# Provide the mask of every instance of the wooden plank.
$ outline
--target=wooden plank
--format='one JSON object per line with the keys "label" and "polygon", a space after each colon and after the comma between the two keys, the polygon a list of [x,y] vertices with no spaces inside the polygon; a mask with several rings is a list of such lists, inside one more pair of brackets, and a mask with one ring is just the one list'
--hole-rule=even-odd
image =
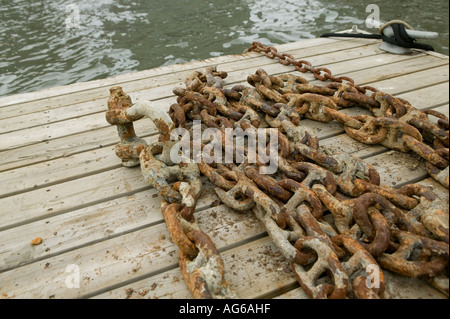
{"label": "wooden plank", "polygon": [[443,59],[449,59],[449,56],[438,52],[432,51],[424,51],[426,54],[430,55]]}
{"label": "wooden plank", "polygon": [[[443,65],[447,66],[447,72],[448,70],[448,60],[441,60],[427,56],[416,59],[410,59],[400,62],[390,64],[387,68],[383,68],[383,72],[373,72],[369,69],[365,69],[353,72],[350,76],[356,80],[357,79],[363,78],[363,80],[356,81],[356,83],[364,84],[365,83],[372,83],[387,79],[395,78],[400,76],[404,77],[412,73],[420,71],[428,70],[428,77],[435,76],[434,72],[431,69],[435,67]],[[437,75],[438,79],[436,78],[434,83],[438,83],[444,81],[448,81],[448,72],[447,77],[441,74]],[[408,86],[403,82],[403,86],[407,89],[414,84],[408,82]],[[379,90],[385,90],[385,87],[380,87]],[[394,85],[394,81],[390,81],[389,84]],[[422,79],[426,76],[421,72]],[[424,65],[417,65],[417,63],[422,64]]]}
{"label": "wooden plank", "polygon": [[[175,268],[178,262],[177,253],[177,248],[170,240],[165,224],[159,224],[152,227],[130,233],[105,241],[90,245],[85,248],[76,249],[53,257],[4,272],[0,274],[0,295],[7,296],[11,298],[74,298],[96,293],[121,282],[155,274],[168,269]],[[205,210],[198,213],[197,221],[200,227],[212,236],[214,242],[219,249],[237,246],[241,241],[245,241],[264,231],[262,226],[252,214],[226,212],[225,215],[217,209],[214,214]],[[69,265],[76,265],[80,271],[80,288],[75,289],[67,287],[65,283],[68,275],[65,268]]]}
{"label": "wooden plank", "polygon": [[409,153],[404,153],[392,150],[366,159],[364,160],[375,167],[380,175],[383,176],[383,183],[392,187],[400,187],[409,183],[413,182],[413,183],[426,178],[428,174],[418,155]]}
{"label": "wooden plank", "polygon": [[[62,182],[121,167],[122,165],[120,159],[115,156],[114,146],[110,146],[90,151],[76,154],[39,163],[29,166],[0,172],[0,198],[9,196]],[[156,137],[146,139],[149,141],[156,140]]]}
{"label": "wooden plank", "polygon": [[117,197],[141,191],[150,188],[143,180],[140,168],[128,168],[122,167],[117,169],[91,175],[71,181],[21,194],[16,195],[1,199],[3,205],[1,209],[0,220],[0,229],[2,229],[23,223],[47,217],[55,214],[93,204]]}
{"label": "wooden plank", "polygon": [[[0,133],[12,132],[20,129],[27,128],[35,131],[52,123],[51,119],[55,122],[56,126],[65,125],[65,122],[61,124],[61,120],[68,119],[76,120],[80,117],[84,117],[89,122],[93,121],[86,117],[99,112],[104,112],[106,105],[106,101],[109,94],[109,88],[102,88],[102,91],[92,96],[91,101],[73,104],[68,106],[48,109],[49,105],[41,102],[38,106],[23,106],[26,114],[19,116],[14,116],[17,112],[5,109],[2,115],[2,109],[0,109],[0,118],[3,114],[3,119],[4,120],[0,120],[0,126],[3,127]],[[134,101],[143,98],[153,100],[157,100],[173,96],[172,89],[177,86],[184,86],[183,82],[192,70],[184,72],[180,72],[156,78],[150,82],[146,81],[147,89],[140,86],[135,87],[134,84],[126,84],[122,86],[126,93],[140,92],[132,97]],[[368,47],[360,48],[360,50],[345,50],[346,54],[338,55],[337,56],[332,53],[327,53],[314,58],[319,66],[321,62],[329,63],[335,60],[342,61],[343,59],[356,58],[360,58],[367,55],[372,55],[380,52],[377,46],[372,45]],[[244,71],[255,65],[247,63],[238,64],[234,63],[229,66],[222,66],[221,70],[226,70],[228,72],[227,83],[233,83],[246,78],[250,71]],[[279,71],[282,65],[264,56],[260,58],[268,65],[257,64],[257,68],[264,67],[268,67],[273,68]],[[395,61],[412,58],[409,56],[394,56],[389,56]],[[80,129],[80,124],[77,122],[72,125],[68,122],[66,126]],[[35,115],[36,112],[44,110],[38,107],[45,108],[44,117]],[[104,120],[101,124],[99,127],[105,126]],[[292,68],[285,67],[286,72]],[[48,127],[50,131],[54,131],[54,128]]]}
{"label": "wooden plank", "polygon": [[[289,264],[274,245],[268,236],[262,238],[224,252],[221,255],[224,261],[226,278],[241,299],[261,299],[284,291],[288,286],[296,284]],[[97,299],[180,299],[184,298],[193,299],[192,295],[187,288],[180,273],[179,268],[173,269],[145,279],[125,285],[91,297]]]}
{"label": "wooden plank", "polygon": [[[5,230],[0,232],[0,272],[39,260],[54,256],[65,252],[123,235],[144,228],[148,228],[165,223],[160,210],[161,198],[154,189],[146,189],[146,190],[123,196],[62,214],[49,215],[40,220]],[[201,214],[216,214],[220,211],[224,215],[229,213],[230,209],[223,205],[213,207],[212,202],[218,199],[211,184],[206,178],[202,178],[203,190],[196,208],[196,216],[201,219],[200,211],[208,210]],[[28,243],[35,237],[42,237],[43,243],[38,246],[32,246]]]}
{"label": "wooden plank", "polygon": [[[110,77],[106,79],[102,79],[85,82],[81,82],[62,86],[58,86],[37,91],[13,95],[0,98],[0,106],[6,106],[11,105],[68,94],[75,92],[88,90],[97,88],[101,86],[111,86],[120,83],[152,77],[175,72],[181,70],[200,68],[209,65],[217,63],[224,63],[233,62],[240,59],[247,59],[256,58],[260,55],[256,53],[249,53],[245,55],[241,54],[221,56],[203,60],[199,60],[185,63],[166,66],[140,71],[131,72]],[[342,42],[342,39],[319,38],[317,39],[308,39],[301,41],[278,45],[276,47],[280,50],[292,50],[300,48],[305,48],[317,46],[330,43]]]}
{"label": "wooden plank", "polygon": [[[12,110],[4,109],[0,109],[0,117],[3,116],[0,120],[0,133],[10,132],[10,131],[42,125],[96,113],[104,111],[105,105],[109,92],[109,87],[104,87],[97,90],[97,94],[92,96],[92,100],[48,109],[42,112],[44,116],[36,116],[34,113],[40,110],[36,107],[21,107],[20,116],[17,110]],[[159,76],[151,81],[145,80],[145,85],[137,86],[135,82],[121,84],[128,93],[145,89],[148,96],[154,100],[172,96],[172,91],[173,87],[179,85],[194,70],[189,70],[184,72],[182,71],[164,76]],[[349,60],[383,53],[378,48],[378,44],[374,45],[347,49],[343,46],[339,55],[332,51],[337,49],[332,45],[324,53],[313,57],[317,66],[324,64],[329,64],[344,59]],[[226,70],[229,74],[247,69],[251,66],[255,65],[261,67],[277,63],[273,60],[261,56],[258,60],[251,63],[247,61],[242,61],[224,64],[219,65],[220,70]],[[294,57],[301,58],[307,58],[305,48],[301,50],[290,52]],[[386,55],[396,61],[403,59],[412,58],[409,56]],[[47,104],[41,102],[41,106],[47,108]]]}
{"label": "wooden plank", "polygon": [[[9,117],[16,115],[62,107],[63,106],[89,101],[93,99],[106,98],[109,94],[109,88],[103,84],[100,87],[84,91],[71,93],[46,99],[40,99],[5,108],[0,108],[0,116]],[[128,92],[139,90],[148,90],[149,88],[172,84],[184,80],[194,69],[180,67],[177,71],[155,77],[139,79],[129,82],[115,83],[122,85]],[[253,59],[245,59],[245,63],[238,63],[234,68],[235,60],[239,61],[239,58],[247,55],[238,55],[236,59],[232,59],[226,64],[230,70],[238,70],[244,65],[258,65],[273,64],[276,62],[261,55],[253,56]],[[361,46],[367,43],[342,41],[337,43],[325,44],[324,52],[337,51],[350,47]],[[313,54],[317,54],[317,49],[316,47],[292,51],[293,54],[298,53],[300,57],[307,57]],[[220,62],[212,63],[209,60],[209,64],[203,65],[202,69],[209,65],[217,64]],[[375,43],[373,41],[368,43]]]}
{"label": "wooden plank", "polygon": [[112,169],[118,168],[122,166],[120,159],[115,156],[114,146],[110,146],[94,150],[47,161],[39,163],[29,166],[0,172],[0,198],[9,196],[62,182]]}
{"label": "wooden plank", "polygon": [[[85,132],[73,135],[68,137],[46,141],[23,147],[10,150],[4,152],[0,152],[0,171],[3,171],[32,164],[50,160],[58,158],[70,156],[81,152],[99,149],[105,147],[114,145],[118,143],[117,128],[110,126],[91,132]],[[154,125],[152,121],[148,119],[143,119],[135,123],[136,132],[140,137],[145,138],[156,134]],[[148,131],[152,132],[149,135]]]}

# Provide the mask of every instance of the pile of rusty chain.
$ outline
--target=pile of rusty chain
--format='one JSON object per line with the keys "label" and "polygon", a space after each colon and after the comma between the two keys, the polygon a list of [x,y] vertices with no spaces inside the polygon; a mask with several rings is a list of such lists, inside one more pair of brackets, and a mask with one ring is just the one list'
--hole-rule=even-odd
{"label": "pile of rusty chain", "polygon": [[[146,182],[154,187],[162,197],[161,210],[172,239],[179,249],[179,265],[184,278],[195,298],[236,298],[236,294],[225,280],[223,262],[216,247],[210,237],[200,229],[194,218],[194,213],[197,201],[200,195],[202,186],[200,179],[200,172],[196,163],[188,159],[182,163],[175,165],[171,159],[170,152],[175,142],[170,139],[170,134],[175,126],[168,114],[146,101],[139,101],[133,105],[130,96],[124,93],[121,87],[112,87],[110,91],[106,120],[117,128],[121,142],[115,146],[116,155],[121,159],[124,166],[129,167],[140,165],[142,173]],[[133,122],[145,116],[150,118],[155,124],[160,134],[158,142],[148,145],[145,140],[136,136]]]}
{"label": "pile of rusty chain", "polygon": [[[170,119],[152,109],[150,104],[139,102],[132,106],[129,97],[118,88],[112,88],[107,119],[110,124],[117,125],[121,142],[116,148],[116,154],[129,166],[140,164],[145,178],[163,197],[162,211],[173,240],[180,249],[180,267],[188,287],[196,298],[236,297],[224,279],[223,262],[209,237],[197,227],[193,215],[196,201],[200,193],[199,172],[189,159],[186,164],[171,165],[167,155],[173,142],[169,140],[168,133],[175,127],[188,127],[191,120],[200,120],[204,126],[218,129],[218,140],[225,145],[227,138],[224,128],[264,128],[268,134],[275,131],[278,136],[278,172],[271,175],[259,174],[263,163],[249,164],[246,160],[233,163],[197,163],[198,169],[214,184],[217,195],[224,204],[240,211],[252,211],[265,226],[274,243],[291,263],[295,276],[306,293],[312,298],[379,298],[384,291],[384,277],[379,269],[378,285],[369,284],[368,266],[379,266],[407,276],[423,278],[448,295],[448,205],[428,189],[418,184],[407,185],[397,190],[381,184],[377,170],[360,159],[347,154],[330,155],[319,150],[318,139],[299,124],[302,117],[325,122],[336,120],[344,124],[347,132],[367,143],[387,145],[399,150],[420,149],[427,158],[428,166],[444,171],[436,155],[448,160],[448,152],[442,151],[448,143],[448,119],[437,113],[428,113],[441,118],[437,126],[428,120],[420,122],[420,131],[408,121],[400,121],[396,114],[406,115],[414,111],[408,102],[374,91],[378,98],[365,95],[366,88],[356,87],[350,78],[335,78],[327,70],[325,78],[335,81],[324,87],[310,85],[306,79],[292,75],[269,76],[262,69],[247,78],[251,87],[239,85],[229,89],[223,88],[223,80],[228,75],[209,66],[205,73],[193,72],[186,80],[186,88],[175,88],[174,93],[178,96],[177,103],[170,106]],[[159,142],[149,146],[135,135],[131,124],[143,114],[151,118],[161,134]],[[374,122],[367,116],[350,117],[337,111],[341,108],[356,105],[367,106],[384,120]],[[429,152],[421,135],[435,138],[433,145],[438,151]],[[179,180],[170,186],[167,181],[173,176]],[[419,118],[418,111],[409,115],[415,119]],[[320,77],[322,70],[312,72]]]}

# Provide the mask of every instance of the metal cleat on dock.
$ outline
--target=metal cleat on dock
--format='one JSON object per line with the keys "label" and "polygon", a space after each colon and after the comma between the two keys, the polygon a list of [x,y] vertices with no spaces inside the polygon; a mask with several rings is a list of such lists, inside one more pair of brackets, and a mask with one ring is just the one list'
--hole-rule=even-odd
{"label": "metal cleat on dock", "polygon": [[377,21],[377,27],[379,25],[378,34],[372,34],[366,31],[359,29],[355,24],[351,30],[347,30],[322,34],[321,37],[345,37],[362,38],[379,39],[384,40],[380,46],[380,49],[394,54],[412,54],[414,49],[418,49],[430,51],[434,51],[434,48],[430,45],[416,42],[417,39],[435,39],[438,37],[438,33],[434,32],[414,30],[409,24],[401,20],[394,20],[384,23]]}

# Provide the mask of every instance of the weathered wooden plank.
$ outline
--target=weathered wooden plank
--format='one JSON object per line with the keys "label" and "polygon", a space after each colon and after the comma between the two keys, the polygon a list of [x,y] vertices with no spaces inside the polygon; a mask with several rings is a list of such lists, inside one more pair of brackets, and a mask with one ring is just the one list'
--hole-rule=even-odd
{"label": "weathered wooden plank", "polygon": [[[161,198],[154,189],[146,189],[146,190],[123,196],[62,214],[49,215],[40,220],[0,232],[0,272],[6,269],[11,269],[31,262],[60,254],[64,252],[119,236],[136,230],[164,223],[160,208]],[[196,208],[196,217],[203,210],[209,210],[205,214],[217,213],[217,211],[223,211],[225,215],[230,209],[222,205],[216,206],[211,204],[218,199],[211,184],[206,178],[202,178],[203,190]],[[35,237],[42,237],[43,243],[38,246],[32,246],[28,243]]]}
{"label": "weathered wooden plank", "polygon": [[[369,69],[362,69],[351,74],[350,76],[356,79],[364,78],[356,82],[361,84],[376,82],[401,76],[405,77],[410,74],[415,72],[428,70],[428,77],[435,76],[434,72],[431,69],[435,67],[443,65],[447,66],[447,72],[448,70],[448,60],[443,60],[428,56],[426,57],[422,57],[415,59],[410,59],[403,61],[390,64],[387,68],[383,68],[383,72],[373,72]],[[444,81],[448,81],[448,74],[436,74],[436,78],[433,83],[438,83]],[[411,85],[415,85],[409,81],[407,86],[404,81],[402,83],[404,89],[409,89]],[[386,87],[381,86],[376,88],[380,90],[386,90]],[[420,73],[420,81],[425,77],[424,73]],[[395,81],[388,81],[391,86],[395,85]],[[420,87],[426,86],[419,81]],[[423,64],[423,68],[416,63]]]}
{"label": "weathered wooden plank", "polygon": [[[43,116],[37,116],[33,114],[39,111],[39,107],[22,107],[24,108],[19,115],[17,110],[0,109],[0,125],[0,133],[3,133],[30,127],[47,124],[103,111],[105,107],[107,97],[109,93],[109,87],[102,87],[97,90],[97,94],[88,101],[47,109],[49,105],[42,103],[41,107],[47,108],[43,111],[40,111]],[[128,93],[146,89],[146,96],[150,97],[155,100],[171,96],[173,87],[180,84],[189,74],[192,70],[188,71],[181,71],[164,76],[159,76],[151,81],[145,80],[145,85],[137,86],[135,82],[121,84]],[[332,46],[328,50],[325,47],[323,52],[327,53],[316,55],[312,57],[316,66],[324,64],[329,64],[338,61],[353,59],[357,59],[366,56],[370,56],[383,53],[378,48],[378,44],[361,47],[346,49],[342,46],[343,51],[338,54],[332,51],[337,49]],[[276,62],[263,56],[258,59],[258,62],[251,63],[244,61],[222,64],[219,66],[221,70],[225,70],[232,76],[233,73],[247,69],[256,65],[258,67],[265,67],[270,64],[275,64]],[[306,58],[304,49],[300,49],[302,50],[290,52],[297,58]],[[412,58],[407,56],[385,55],[393,61]]]}
{"label": "weathered wooden plank", "polygon": [[14,225],[28,220],[32,221],[36,218],[44,218],[65,210],[94,204],[105,200],[106,199],[141,191],[150,187],[143,180],[140,168],[122,168],[100,173],[75,180],[48,187],[35,190],[24,194],[20,194],[1,199],[3,205],[0,217],[0,229]]}
{"label": "weathered wooden plank", "polygon": [[[0,134],[1,139],[0,150],[5,150],[20,147],[38,142],[72,135],[83,131],[87,131],[109,126],[104,119],[103,112],[67,120],[34,127],[8,133]],[[361,78],[365,79],[357,83],[364,83],[364,81],[375,82],[378,80],[398,76],[400,72],[409,73],[425,69],[429,71],[428,69],[449,61],[427,56],[421,58],[421,64],[417,63],[414,58],[395,63],[390,63],[388,68],[382,67],[382,72],[373,69],[369,72],[365,70],[347,73],[348,75],[356,79]],[[228,85],[232,85],[235,80],[240,80],[252,72],[245,73],[242,70],[230,76]],[[442,67],[441,72],[437,72],[437,77],[434,83],[441,83],[448,75],[448,67]],[[166,96],[172,96],[173,84],[165,87],[166,92]],[[273,74],[271,68],[279,70],[280,65],[272,65],[270,69],[266,70],[269,74]],[[364,60],[361,65],[368,66],[370,62],[362,58],[354,61]],[[140,91],[137,98],[134,96],[133,100],[137,100],[143,98],[143,92]],[[338,63],[333,68],[339,71],[342,66]],[[396,84],[402,86],[405,91],[402,79],[396,79],[400,82]],[[410,85],[407,90],[412,90],[414,85]],[[427,85],[420,82],[415,82],[422,86]],[[391,81],[390,85],[391,89],[395,85]],[[360,66],[355,61],[352,65],[356,63],[355,67]],[[166,109],[171,104],[166,103]],[[345,64],[348,72],[348,63]],[[418,77],[423,78],[422,73]],[[409,82],[414,82],[410,78]],[[179,87],[183,84],[179,82]],[[380,90],[385,90],[385,88],[380,88]]]}
{"label": "weathered wooden plank", "polygon": [[[46,141],[23,147],[10,150],[4,152],[0,152],[0,171],[3,171],[19,167],[51,160],[58,158],[70,156],[81,152],[99,149],[117,144],[118,141],[117,130],[114,126],[109,126],[104,128],[96,130],[95,132],[85,132],[73,135],[68,137]],[[152,121],[148,119],[143,119],[135,122],[136,133],[141,137],[145,138],[156,134],[155,127]]]}
{"label": "weathered wooden plank", "polygon": [[[247,59],[256,58],[260,55],[256,53],[250,53],[245,55],[240,54],[234,55],[229,55],[202,60],[194,61],[185,63],[166,66],[140,71],[131,72],[110,77],[106,79],[95,80],[86,82],[80,82],[68,85],[54,87],[32,92],[23,93],[0,98],[0,106],[5,106],[22,103],[35,100],[54,97],[56,96],[70,94],[75,92],[98,88],[100,86],[108,86],[120,83],[143,79],[144,78],[152,77],[187,69],[193,69],[207,65],[211,65],[215,63],[224,63],[233,62],[240,59]],[[342,39],[321,38],[317,39],[308,39],[298,42],[276,45],[279,50],[294,50],[300,48],[305,48],[317,46],[330,43],[342,42]],[[364,44],[364,42],[360,40],[359,42]]]}
{"label": "weathered wooden plank", "polygon": [[[43,121],[45,117],[36,116],[35,113],[29,114],[22,118],[7,118],[0,122],[3,129],[0,133],[1,140],[0,149],[6,149],[35,143],[44,140],[48,140],[108,126],[103,113],[106,108],[106,103],[108,90],[104,90],[103,94],[99,93],[94,97],[94,101],[86,103],[89,106],[93,104],[97,105],[96,109],[101,113],[89,114],[93,111],[91,106],[88,114],[76,117],[71,115],[71,111],[62,113],[66,117],[69,115],[67,120],[43,124],[33,127],[25,126],[27,123],[32,125],[29,120],[37,121]],[[154,87],[149,89],[141,90],[137,90],[133,87],[123,87],[125,91],[131,95],[133,100],[144,99],[156,100],[163,99],[173,96],[172,91],[174,87],[180,86],[184,86],[183,81],[188,74],[181,73],[172,75],[178,79],[165,84],[166,80],[159,78],[153,82]],[[249,74],[254,73],[254,66],[248,64],[232,72],[228,71],[227,84],[231,85],[246,78]],[[352,62],[352,67],[349,68],[347,62],[347,71],[358,70],[360,65],[370,65],[370,59],[364,59],[358,50],[358,60],[363,59],[359,64],[356,59]],[[266,65],[266,71],[270,73],[275,70],[280,73],[280,68],[288,71],[293,68],[277,64]],[[384,64],[389,63],[393,60],[400,61],[413,58],[408,56],[385,55]],[[379,49],[371,46],[372,50],[363,49],[364,55],[371,54]],[[312,59],[317,60],[321,59],[329,62],[330,58],[320,55]],[[334,58],[337,60],[348,59],[348,53]],[[266,61],[271,62],[273,61],[266,58]],[[47,114],[55,110],[48,110]],[[135,91],[137,94],[130,94]],[[315,65],[320,65],[320,61]],[[382,63],[378,61],[377,65]],[[260,68],[259,64],[256,68]],[[59,114],[59,109],[56,109]],[[22,126],[22,129],[17,129]]]}
{"label": "weathered wooden plank", "polygon": [[[152,227],[140,230],[65,253],[1,273],[0,274],[0,295],[16,298],[73,298],[91,294],[117,284],[117,283],[155,274],[168,269],[175,268],[178,262],[177,253],[177,248],[171,241],[165,224],[159,224]],[[264,229],[252,214],[237,213],[226,210],[213,210],[214,212],[208,210],[197,213],[197,221],[200,227],[212,237],[214,242],[219,249],[236,246],[262,233]],[[80,288],[76,289],[66,287],[66,280],[69,274],[66,267],[74,264],[80,271]]]}
{"label": "weathered wooden plank", "polygon": [[[268,236],[226,251],[221,254],[225,265],[225,277],[241,299],[253,299],[266,298],[271,295],[278,294],[286,289],[290,285],[295,285],[295,280],[289,264],[274,245]],[[127,298],[134,299],[180,299],[185,298],[189,299],[193,298],[186,286],[180,272],[178,267],[151,277],[116,288],[92,297],[98,299],[123,299]]]}
{"label": "weathered wooden plank", "polygon": [[29,166],[0,172],[0,197],[4,197],[14,195],[18,193],[29,191],[35,188],[39,188],[52,185],[53,184],[77,178],[120,167],[121,163],[120,159],[115,156],[114,146],[110,146],[63,157],[39,163]]}
{"label": "weathered wooden plank", "polygon": [[[61,95],[51,98],[40,100],[36,100],[6,108],[0,108],[0,115],[9,117],[21,114],[31,113],[89,101],[93,99],[106,98],[109,94],[109,88],[102,84],[100,87],[88,90]],[[186,77],[193,69],[188,67],[185,71],[183,67],[180,67],[177,72],[160,75],[156,77],[144,78],[128,82],[116,83],[121,85],[129,91],[144,90],[148,90],[149,88],[173,84],[179,81],[183,81]],[[234,66],[234,60],[230,60],[230,63],[224,63],[229,67],[229,71],[238,70],[244,65],[258,65],[273,64],[276,62],[259,55],[253,56],[253,58],[243,60],[246,62]],[[358,42],[342,42],[326,44],[323,52],[331,51],[338,51],[350,47],[355,47],[364,45],[364,43]],[[300,50],[295,50],[291,52],[294,54],[298,54],[302,57],[307,57],[313,54],[318,54],[317,48],[304,48]],[[217,63],[211,63],[203,65],[202,69],[208,65],[219,64]],[[238,55],[238,62],[240,57],[247,57],[246,53],[245,55]]]}
{"label": "weathered wooden plank", "polygon": [[415,154],[398,152],[393,150],[371,157],[365,159],[366,162],[374,166],[383,178],[383,183],[389,186],[397,186],[399,187],[412,182],[416,182],[425,178],[429,175],[428,174],[419,156]]}

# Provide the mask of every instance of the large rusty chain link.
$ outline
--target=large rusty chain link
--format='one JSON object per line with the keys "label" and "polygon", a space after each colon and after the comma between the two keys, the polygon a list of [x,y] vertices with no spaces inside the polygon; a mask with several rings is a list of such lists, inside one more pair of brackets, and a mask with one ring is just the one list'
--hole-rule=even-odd
{"label": "large rusty chain link", "polygon": [[[176,127],[168,113],[165,112],[148,102],[138,102],[132,105],[131,98],[119,87],[114,87],[109,90],[111,94],[108,103],[108,111],[105,117],[110,124],[116,125],[121,141],[116,147],[116,154],[127,167],[135,166],[140,164],[145,181],[154,187],[162,198],[161,208],[170,236],[179,249],[179,263],[182,274],[192,294],[197,298],[237,298],[236,294],[224,278],[224,267],[223,262],[213,242],[207,234],[201,230],[195,220],[194,215],[196,204],[201,192],[200,171],[196,163],[189,159],[187,162],[176,165],[171,161],[170,152],[174,142],[170,138],[170,132]],[[132,122],[145,116],[149,117],[156,126],[160,134],[158,142],[148,146],[144,139],[136,136]],[[172,180],[177,180],[174,184]]]}
{"label": "large rusty chain link", "polygon": [[[116,147],[116,153],[126,166],[140,165],[145,181],[154,186],[162,198],[162,212],[173,241],[179,249],[179,264],[184,280],[195,298],[235,298],[236,294],[225,279],[223,262],[211,238],[199,228],[195,220],[195,206],[201,191],[200,173],[205,175],[214,185],[217,196],[224,205],[243,212],[252,211],[265,227],[274,244],[291,264],[293,273],[303,290],[312,298],[383,298],[385,283],[382,268],[407,276],[425,279],[441,291],[448,294],[449,212],[447,203],[429,189],[418,184],[410,184],[397,189],[381,184],[378,171],[365,161],[346,153],[330,154],[319,149],[319,139],[300,124],[303,118],[327,123],[333,121],[343,124],[346,134],[363,143],[377,144],[403,152],[413,152],[425,160],[429,174],[448,188],[449,134],[448,117],[436,111],[421,111],[412,107],[410,103],[369,86],[357,86],[350,77],[336,77],[326,68],[317,68],[307,61],[296,61],[292,56],[254,42],[247,51],[263,52],[267,56],[304,73],[311,72],[317,80],[330,82],[323,86],[314,85],[303,77],[291,74],[272,76],[261,69],[248,76],[246,85],[223,86],[227,74],[214,66],[206,68],[204,73],[195,70],[186,79],[184,88],[173,88],[177,99],[166,113],[153,107],[150,102],[138,102],[133,105],[130,98],[118,87],[112,87],[106,117],[109,123],[117,126],[121,142]],[[232,162],[206,162],[203,158],[198,161],[190,158],[176,166],[168,156],[175,142],[170,139],[170,132],[181,127],[192,131],[195,119],[205,128],[215,128],[214,141],[222,147],[219,152],[231,144],[233,152]],[[255,155],[249,145],[239,145],[227,133],[227,129],[250,131],[258,129],[265,135],[277,135],[277,146],[268,140],[264,151],[276,150],[277,173],[265,174],[260,171],[268,166],[258,153],[254,162],[249,159]],[[150,145],[135,135],[132,122],[144,116],[151,118],[160,133],[159,141]],[[373,115],[352,115],[344,110],[356,106],[367,108]],[[196,144],[203,150],[208,148],[207,142],[191,139],[191,146]],[[209,148],[210,155],[217,151]]]}

